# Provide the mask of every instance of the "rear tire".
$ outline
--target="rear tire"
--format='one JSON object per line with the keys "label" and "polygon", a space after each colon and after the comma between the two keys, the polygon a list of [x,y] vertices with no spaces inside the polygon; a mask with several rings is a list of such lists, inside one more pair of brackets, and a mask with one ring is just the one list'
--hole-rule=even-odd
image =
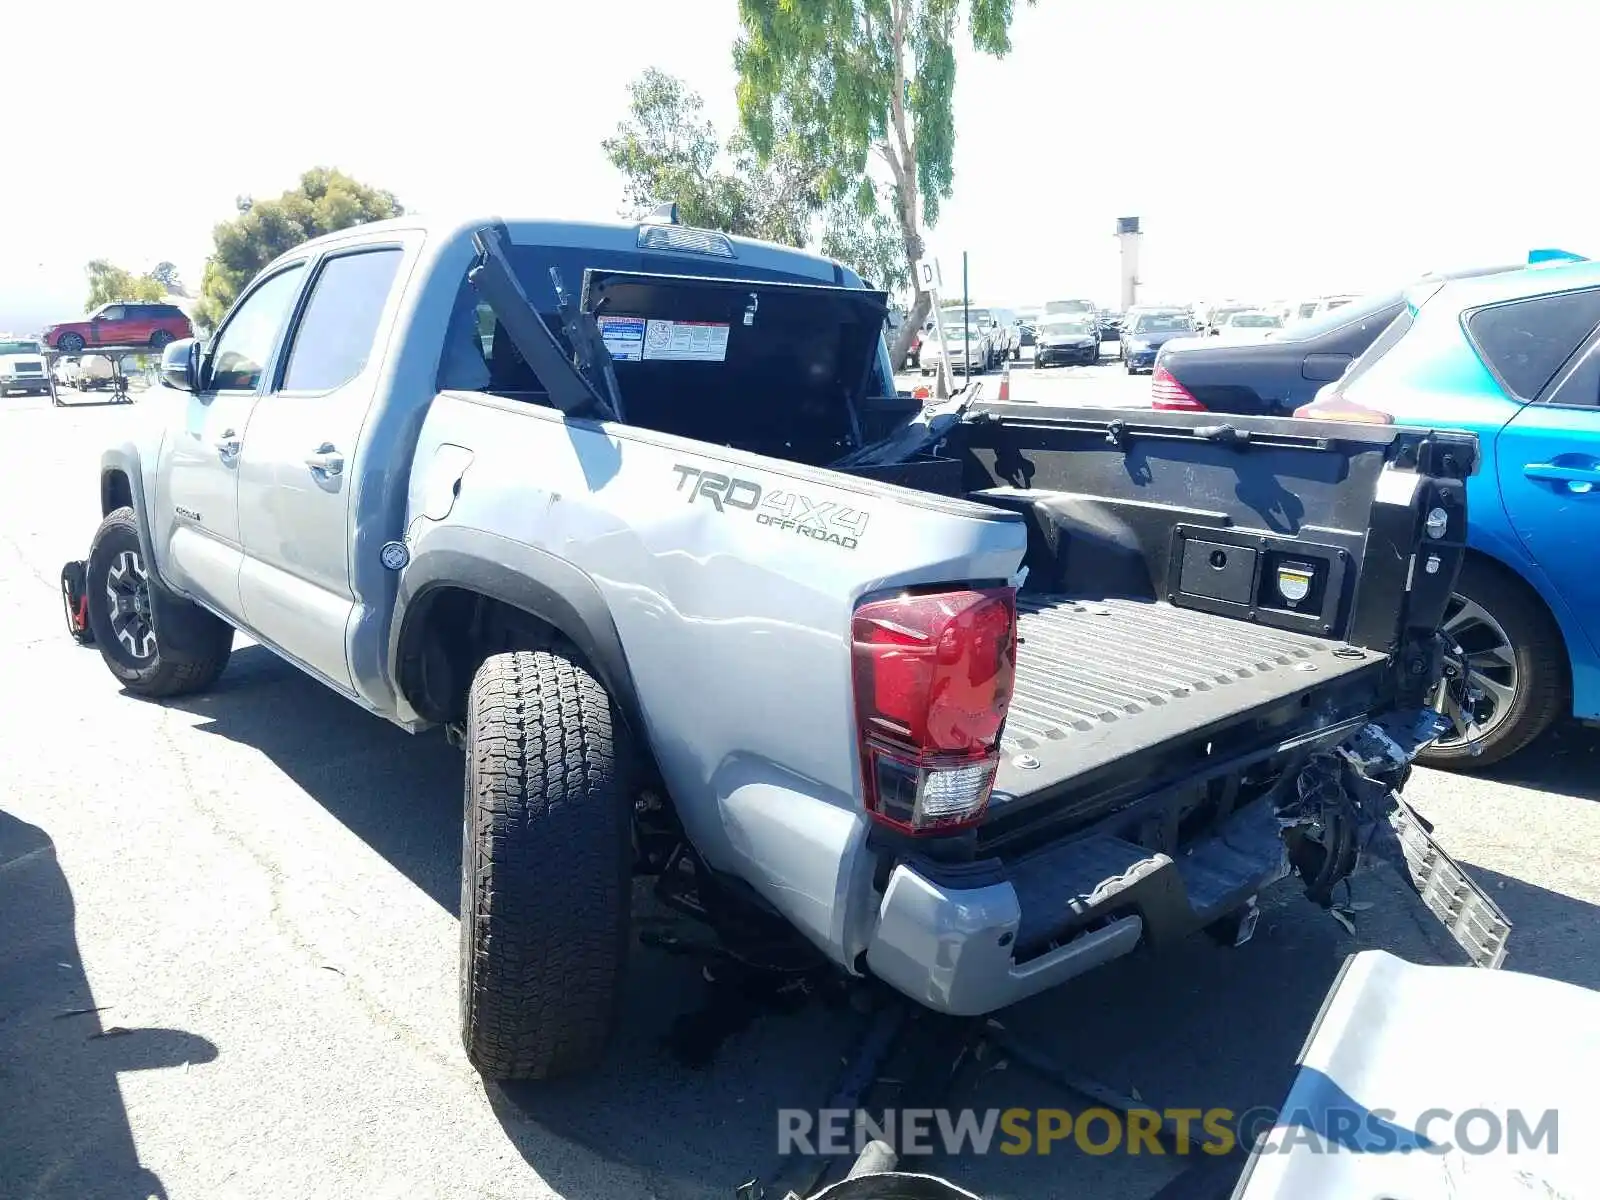
{"label": "rear tire", "polygon": [[103,520],[92,541],[85,581],[90,631],[107,667],[129,692],[147,698],[164,698],[193,693],[210,687],[222,673],[231,655],[234,628],[193,603],[172,596],[162,608],[162,624],[182,624],[181,643],[201,648],[193,653],[176,651],[155,623],[149,595],[152,587],[139,539],[136,517],[129,506],[114,510]]}
{"label": "rear tire", "polygon": [[607,692],[589,672],[557,648],[493,655],[478,669],[470,691],[467,721],[460,956],[460,1016],[464,1048],[472,1064],[488,1079],[548,1079],[581,1073],[601,1061],[614,1022],[627,961],[631,889],[631,809],[627,770],[631,761],[624,728]]}
{"label": "rear tire", "polygon": [[[1422,765],[1444,770],[1471,771],[1490,767],[1518,753],[1547,729],[1569,705],[1569,661],[1561,631],[1536,593],[1508,570],[1487,559],[1470,555],[1463,564],[1451,608],[1457,610],[1463,600],[1485,612],[1509,643],[1510,661],[1504,662],[1484,653],[1477,661],[1489,667],[1489,676],[1504,672],[1499,682],[1515,681],[1506,709],[1492,712],[1483,735],[1476,740],[1481,753],[1473,755],[1466,740],[1431,744],[1417,756]],[[1464,649],[1470,653],[1481,644],[1458,627]],[[1455,618],[1446,617],[1447,630]]]}
{"label": "rear tire", "polygon": [[149,344],[153,349],[158,351],[162,350],[174,340],[173,336],[170,332],[163,330],[158,330],[149,337]]}

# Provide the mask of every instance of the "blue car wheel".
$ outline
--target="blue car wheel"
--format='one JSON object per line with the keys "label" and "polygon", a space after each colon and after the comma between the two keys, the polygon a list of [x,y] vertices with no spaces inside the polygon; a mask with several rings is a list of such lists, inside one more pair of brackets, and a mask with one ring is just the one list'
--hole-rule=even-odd
{"label": "blue car wheel", "polygon": [[1422,765],[1459,771],[1486,768],[1515,754],[1544,732],[1568,705],[1568,661],[1561,633],[1537,596],[1521,580],[1488,559],[1469,557],[1463,567],[1441,628],[1454,642],[1459,661],[1466,666],[1468,681],[1481,697],[1476,726],[1458,701],[1447,694],[1443,710],[1454,727],[1418,755]]}

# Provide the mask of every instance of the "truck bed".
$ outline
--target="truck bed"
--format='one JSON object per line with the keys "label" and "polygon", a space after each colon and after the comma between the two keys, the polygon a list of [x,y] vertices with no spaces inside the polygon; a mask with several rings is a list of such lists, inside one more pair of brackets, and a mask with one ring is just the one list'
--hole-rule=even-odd
{"label": "truck bed", "polygon": [[994,801],[996,807],[1177,739],[1224,725],[1306,691],[1308,685],[1330,682],[1385,662],[1385,656],[1337,641],[1145,600],[1024,593],[1018,598],[1019,640],[1016,687],[1007,722]]}

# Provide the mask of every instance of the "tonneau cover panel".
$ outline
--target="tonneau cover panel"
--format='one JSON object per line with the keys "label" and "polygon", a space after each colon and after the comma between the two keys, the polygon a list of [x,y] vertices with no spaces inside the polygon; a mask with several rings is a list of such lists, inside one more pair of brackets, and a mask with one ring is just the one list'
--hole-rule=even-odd
{"label": "tonneau cover panel", "polygon": [[[584,275],[582,305],[596,317],[613,346],[614,366],[630,423],[720,445],[730,445],[818,466],[862,444],[861,408],[865,397],[879,387],[876,369],[888,298],[883,292],[841,286],[590,269]],[[699,347],[672,351],[667,340],[672,331],[700,334]],[[644,336],[642,345],[632,341],[635,332]],[[632,327],[618,318],[637,318]]]}

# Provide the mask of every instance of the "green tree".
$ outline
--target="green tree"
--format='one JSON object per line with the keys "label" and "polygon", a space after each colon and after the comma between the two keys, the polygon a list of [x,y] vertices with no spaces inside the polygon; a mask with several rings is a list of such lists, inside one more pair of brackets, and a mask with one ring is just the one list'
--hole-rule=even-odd
{"label": "green tree", "polygon": [[177,295],[186,295],[176,265],[168,261],[162,261],[148,272],[149,277],[162,286],[166,293]]}
{"label": "green tree", "polygon": [[623,175],[625,202],[634,216],[642,216],[662,202],[677,201],[682,220],[691,225],[802,247],[815,243],[820,226],[822,252],[848,264],[880,287],[893,288],[904,274],[892,227],[875,206],[863,206],[855,193],[826,195],[827,162],[814,146],[789,127],[778,129],[763,155],[744,134],[735,134],[723,144],[713,123],[704,116],[703,98],[674,77],[652,67],[630,85],[628,116],[601,145],[608,159]]}
{"label": "green tree", "polygon": [[[887,202],[898,230],[901,259],[908,274],[924,251],[924,230],[936,225],[941,204],[953,191],[955,41],[964,26],[978,51],[999,57],[1009,52],[1013,0],[738,0],[743,34],[734,47],[742,128],[763,160],[786,138],[796,137],[825,155],[824,194],[831,196],[854,192],[859,209],[882,209],[869,176],[869,163],[880,162],[891,178]],[[892,353],[899,362],[928,312],[930,298],[919,291]]]}
{"label": "green tree", "polygon": [[119,301],[159,301],[165,293],[163,286],[149,275],[136,275],[106,260],[96,259],[85,265],[89,281],[89,290],[84,311],[91,312],[103,304]]}
{"label": "green tree", "polygon": [[214,228],[214,251],[205,264],[197,313],[200,323],[214,329],[245,285],[275,257],[311,238],[363,223],[401,215],[404,210],[392,193],[367,186],[335,169],[316,168],[303,173],[297,187],[274,199],[258,200],[243,195],[235,202],[240,215]]}

